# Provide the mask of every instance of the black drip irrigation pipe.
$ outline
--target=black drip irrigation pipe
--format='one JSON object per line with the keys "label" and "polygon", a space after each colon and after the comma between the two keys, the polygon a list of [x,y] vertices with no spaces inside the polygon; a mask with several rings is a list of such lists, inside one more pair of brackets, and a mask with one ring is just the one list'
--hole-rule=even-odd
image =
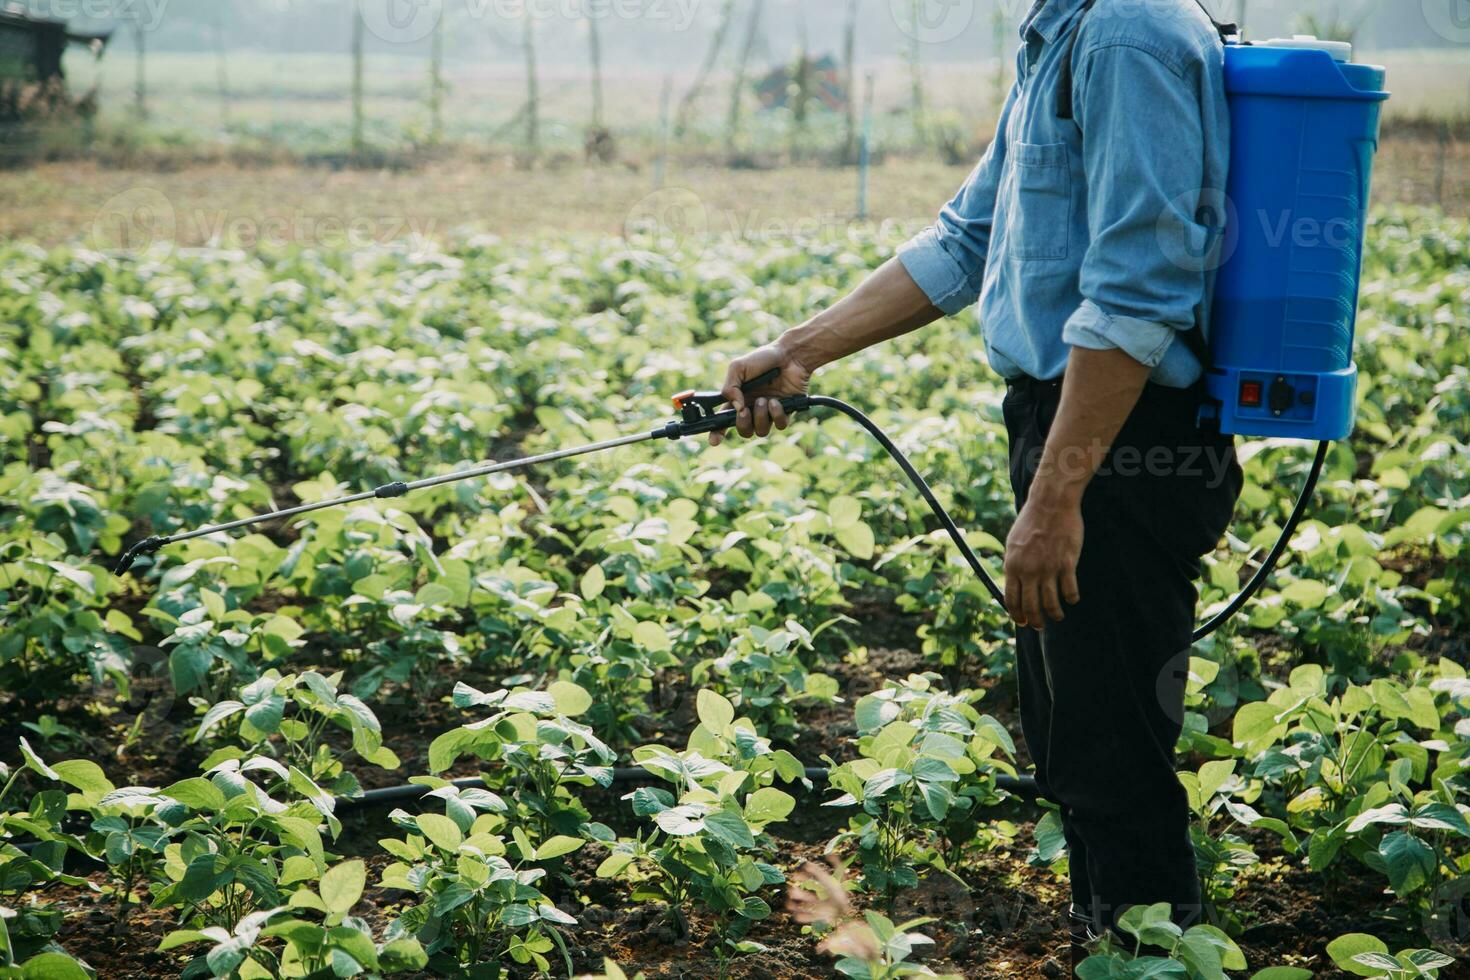
{"label": "black drip irrigation pipe", "polygon": [[[436,790],[432,787],[418,784],[407,784],[368,790],[354,797],[334,797],[334,813],[413,802],[423,799]],[[1035,777],[1027,775],[998,774],[995,779],[997,788],[1028,801],[1036,801],[1042,799]],[[613,768],[613,784],[654,783],[661,778],[639,767]],[[65,855],[66,867],[78,867],[83,864],[101,864],[100,860],[84,853],[68,848]],[[480,778],[463,778],[449,781],[452,786],[461,789],[485,789],[487,784]],[[829,770],[825,767],[805,767],[804,777],[814,783],[827,781]],[[29,841],[14,845],[21,851],[28,854],[43,842]]]}
{"label": "black drip irrigation pipe", "polygon": [[[361,795],[354,797],[338,797],[335,802],[337,810],[389,805],[420,800],[435,790],[431,787],[417,784],[408,784],[364,791]],[[996,787],[1031,802],[1042,798],[1035,777],[1027,775],[1012,776],[1000,773],[996,778]],[[641,768],[614,768],[613,783],[632,783],[657,782],[660,778]],[[460,789],[486,789],[485,780],[478,778],[464,778],[450,781],[450,784]],[[804,771],[805,778],[813,782],[826,782],[829,770],[824,767],[806,767]]]}

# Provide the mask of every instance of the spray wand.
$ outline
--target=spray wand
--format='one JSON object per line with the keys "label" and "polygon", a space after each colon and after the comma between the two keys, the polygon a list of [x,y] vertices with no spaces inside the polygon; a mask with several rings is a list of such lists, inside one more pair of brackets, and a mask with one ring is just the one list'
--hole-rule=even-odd
{"label": "spray wand", "polygon": [[[140,557],[154,554],[168,545],[326,509],[377,499],[392,499],[425,489],[658,440],[673,441],[732,428],[737,420],[734,408],[719,408],[727,401],[721,392],[690,390],[672,397],[680,416],[651,431],[462,470],[409,482],[397,481],[351,495],[309,503],[170,535],[146,537],[125,550],[112,571],[118,576],[128,573]],[[918,470],[887,434],[860,410],[841,400],[825,396],[801,394],[779,400],[788,416],[823,408],[848,416],[864,429],[889,454],[933,512],[966,561],[996,602],[1004,606],[1004,593]],[[1242,591],[1205,624],[1196,629],[1191,639],[1195,643],[1209,636],[1235,615],[1262,588],[1304,516],[1307,505],[1321,475],[1331,443],[1321,442],[1305,483],[1281,535]],[[744,383],[740,389],[748,395],[777,380],[779,370],[774,369]]]}

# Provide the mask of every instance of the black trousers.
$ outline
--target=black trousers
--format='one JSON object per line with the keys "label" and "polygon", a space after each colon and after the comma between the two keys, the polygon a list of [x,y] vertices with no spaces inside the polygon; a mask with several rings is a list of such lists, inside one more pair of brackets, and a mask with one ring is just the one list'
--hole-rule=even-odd
{"label": "black trousers", "polygon": [[[1023,733],[1044,795],[1061,804],[1075,909],[1102,930],[1128,905],[1169,902],[1182,922],[1194,921],[1201,911],[1199,882],[1188,828],[1190,817],[1186,796],[1174,773],[1174,747],[1182,729],[1184,692],[1198,596],[1195,587],[1203,555],[1215,548],[1230,521],[1243,481],[1231,438],[1203,432],[1195,425],[1199,394],[1150,384],[1083,497],[1084,543],[1077,573],[1081,599],[1058,624],[1018,631],[1017,654]],[[1058,407],[1061,383],[1024,380],[1010,384],[1003,408],[1010,439],[1010,468],[1018,510],[1025,502]]]}

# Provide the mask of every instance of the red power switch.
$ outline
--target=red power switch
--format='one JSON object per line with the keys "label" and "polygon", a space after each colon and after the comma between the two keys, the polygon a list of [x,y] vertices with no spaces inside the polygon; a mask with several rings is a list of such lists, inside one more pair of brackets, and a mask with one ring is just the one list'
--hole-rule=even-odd
{"label": "red power switch", "polygon": [[1250,408],[1258,408],[1262,406],[1264,390],[1262,382],[1247,380],[1241,383],[1239,395],[1239,403],[1241,407]]}

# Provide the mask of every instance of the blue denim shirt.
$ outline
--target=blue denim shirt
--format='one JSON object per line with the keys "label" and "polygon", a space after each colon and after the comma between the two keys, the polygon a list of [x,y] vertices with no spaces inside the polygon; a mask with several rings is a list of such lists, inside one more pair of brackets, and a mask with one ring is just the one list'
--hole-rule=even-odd
{"label": "blue denim shirt", "polygon": [[1022,26],[1016,81],[1003,107],[995,140],[960,190],[931,227],[900,248],[899,259],[936,307],[952,316],[978,300],[988,363],[1004,377],[1060,378],[1072,347],[1122,350],[1152,370],[1151,381],[1184,388],[1199,378],[1201,367],[1179,332],[1206,325],[1213,289],[1213,264],[1208,258],[1221,230],[1208,213],[1221,214],[1229,157],[1229,118],[1223,82],[1223,51],[1217,33],[1194,0],[1098,0],[1082,21],[1072,53],[1074,120],[1058,118],[1057,91],[1069,37],[1082,12],[1083,0],[1037,0]]}

